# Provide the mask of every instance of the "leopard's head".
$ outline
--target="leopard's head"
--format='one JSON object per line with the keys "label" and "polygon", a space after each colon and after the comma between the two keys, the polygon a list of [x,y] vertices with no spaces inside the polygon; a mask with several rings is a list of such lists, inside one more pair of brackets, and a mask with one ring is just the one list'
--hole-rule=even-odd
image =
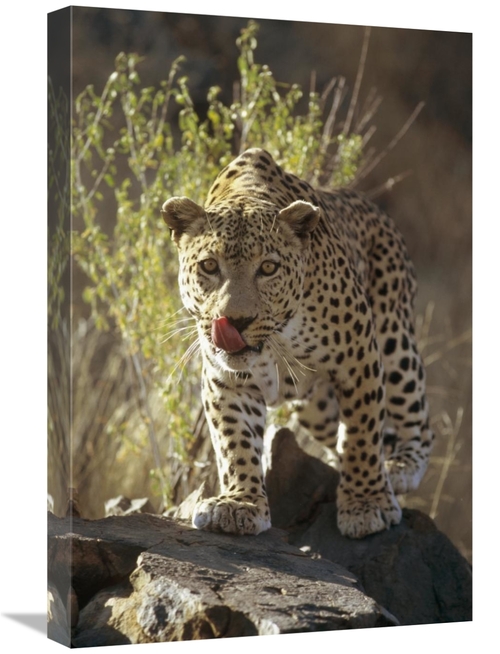
{"label": "leopard's head", "polygon": [[202,348],[220,367],[230,370],[247,370],[258,357],[265,356],[265,347],[274,333],[284,328],[297,311],[302,299],[311,232],[318,223],[320,210],[310,203],[299,200],[282,209],[267,201],[235,199],[231,202],[215,203],[206,209],[184,197],[174,197],[163,204],[162,213],[164,220],[170,229],[179,254],[179,287],[184,306],[196,320]]}

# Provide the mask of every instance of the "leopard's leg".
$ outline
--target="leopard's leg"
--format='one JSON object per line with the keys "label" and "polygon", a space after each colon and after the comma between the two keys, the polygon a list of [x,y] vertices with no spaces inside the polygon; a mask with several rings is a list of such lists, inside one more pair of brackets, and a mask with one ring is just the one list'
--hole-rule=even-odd
{"label": "leopard's leg", "polygon": [[271,524],[269,506],[264,481],[262,462],[263,439],[266,413],[265,403],[258,391],[211,368],[205,366],[202,379],[202,398],[216,456],[221,491],[219,496],[203,500],[194,509],[193,524],[196,528],[240,534],[257,534],[270,528]]}
{"label": "leopard's leg", "polygon": [[[425,392],[425,370],[417,348],[413,324],[413,308],[416,286],[412,265],[404,258],[402,249],[400,256],[396,251],[393,262],[388,264],[384,272],[374,276],[371,295],[377,336],[385,373],[387,420],[393,428],[392,444],[385,463],[395,493],[402,494],[417,488],[426,470],[432,446],[434,435],[429,425],[429,407]],[[395,265],[394,260],[399,260],[399,265]]]}
{"label": "leopard's leg", "polygon": [[[310,435],[322,445],[329,449],[335,459],[337,455],[338,432],[340,421],[340,409],[335,393],[335,385],[331,382],[320,379],[302,400],[292,402],[295,416],[299,424],[307,430]],[[383,442],[384,456],[387,460],[395,453],[400,441],[396,431],[386,413],[386,419],[383,432]]]}
{"label": "leopard's leg", "polygon": [[[352,363],[342,377],[343,381],[336,384],[324,379],[317,382],[306,397],[298,405],[297,418],[313,437],[323,444],[336,450],[340,479],[337,492],[338,524],[341,533],[350,537],[359,538],[384,529],[400,522],[401,512],[383,464],[383,442],[382,433],[385,415],[385,401],[383,389],[383,373],[374,339],[368,347],[372,350],[360,362]],[[338,375],[332,371],[332,377]]]}
{"label": "leopard's leg", "polygon": [[337,395],[340,407],[340,423],[337,447],[340,465],[340,480],[337,492],[338,524],[341,534],[354,538],[359,538],[382,530],[400,522],[402,514],[384,465],[383,450],[383,431],[385,416],[385,397],[382,368],[377,344],[373,336],[365,345],[358,345],[356,359],[349,361],[348,374],[338,373],[337,386]]}
{"label": "leopard's leg", "polygon": [[386,465],[395,494],[403,494],[417,488],[427,468],[434,436],[429,424],[429,407],[425,392],[425,373],[422,361],[417,349],[413,334],[402,327],[397,335],[392,335],[382,341],[385,354],[383,358],[386,371],[387,411],[389,419],[395,430],[395,440],[393,450],[386,460]]}

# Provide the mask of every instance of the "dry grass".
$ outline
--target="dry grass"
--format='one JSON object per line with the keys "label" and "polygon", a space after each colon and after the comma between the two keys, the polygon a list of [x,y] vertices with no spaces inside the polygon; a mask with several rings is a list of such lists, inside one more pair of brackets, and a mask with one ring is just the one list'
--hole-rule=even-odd
{"label": "dry grass", "polygon": [[436,436],[428,471],[418,491],[405,499],[406,506],[420,509],[429,514],[443,531],[448,534],[467,559],[472,559],[472,537],[471,514],[472,505],[471,416],[471,359],[472,329],[468,328],[455,335],[443,327],[443,320],[435,316],[436,303],[429,301],[424,312],[417,320],[417,330],[419,345],[426,366],[428,383],[427,390],[431,407],[431,424]]}

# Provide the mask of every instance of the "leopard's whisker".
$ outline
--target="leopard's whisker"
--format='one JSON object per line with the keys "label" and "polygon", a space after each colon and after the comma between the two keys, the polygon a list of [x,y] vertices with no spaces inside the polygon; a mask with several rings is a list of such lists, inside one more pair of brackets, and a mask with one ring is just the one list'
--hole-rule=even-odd
{"label": "leopard's whisker", "polygon": [[154,328],[157,330],[162,329],[166,327],[179,325],[183,323],[191,322],[195,321],[195,317],[189,317],[173,319],[171,317],[158,321],[158,326]]}
{"label": "leopard's whisker", "polygon": [[167,383],[171,381],[173,376],[178,369],[179,373],[178,382],[179,382],[183,371],[188,363],[193,357],[197,352],[201,346],[199,340],[195,339],[190,345],[183,354],[172,370],[170,374],[167,379]]}
{"label": "leopard's whisker", "polygon": [[[157,321],[160,323],[163,323],[171,320],[175,318],[174,317],[183,312],[187,312],[186,308],[183,306],[177,310],[166,317]],[[191,316],[187,316],[187,318],[182,318],[182,320],[189,319],[195,319]]]}
{"label": "leopard's whisker", "polygon": [[291,354],[287,351],[288,355],[292,358],[295,363],[301,368],[300,372],[306,377],[307,373],[303,371],[313,372],[317,372],[315,368],[312,368],[304,364],[297,358],[293,355]]}
{"label": "leopard's whisker", "polygon": [[[298,391],[297,382],[299,381],[298,377],[293,368],[293,367],[282,352],[281,344],[271,335],[268,339],[268,342],[271,348],[281,360],[282,360],[290,375],[296,392],[298,395]],[[279,379],[279,373],[278,375],[278,381]]]}
{"label": "leopard's whisker", "polygon": [[288,350],[284,344],[278,340],[277,341],[279,345],[286,353],[289,358],[290,358],[301,368],[300,373],[305,376],[308,374],[304,371],[313,372],[317,372],[315,368],[310,367],[304,364]]}
{"label": "leopard's whisker", "polygon": [[[282,359],[286,364],[289,370],[298,382],[298,376],[293,368],[292,364],[290,362],[287,357],[287,355],[290,356],[290,355],[287,349],[279,340],[272,336],[272,340],[274,348],[277,353]],[[292,355],[292,359],[296,359]],[[300,371],[303,375],[302,371]]]}
{"label": "leopard's whisker", "polygon": [[207,213],[205,213],[207,221],[209,225],[210,229],[213,234],[215,233],[214,229],[210,221],[209,217]]}
{"label": "leopard's whisker", "polygon": [[189,330],[188,333],[183,336],[182,340],[187,340],[193,335],[197,333],[197,328],[190,325],[188,326],[180,327],[171,331],[166,334],[164,339],[160,341],[160,344],[164,344],[170,340],[174,337],[180,334],[185,331]]}

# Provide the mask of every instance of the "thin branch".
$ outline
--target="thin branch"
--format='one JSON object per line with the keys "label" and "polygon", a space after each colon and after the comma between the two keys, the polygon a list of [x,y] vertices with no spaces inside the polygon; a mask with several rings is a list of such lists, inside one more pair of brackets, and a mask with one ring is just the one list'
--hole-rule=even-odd
{"label": "thin branch", "polygon": [[321,142],[321,152],[324,154],[327,148],[330,143],[331,137],[335,123],[337,111],[344,96],[345,77],[340,77],[336,86],[332,103],[327,119],[324,126]]}
{"label": "thin branch", "polygon": [[311,71],[310,82],[310,87],[309,92],[311,96],[314,92],[315,94],[316,84],[316,71],[314,70]]}
{"label": "thin branch", "polygon": [[333,77],[327,85],[323,91],[320,98],[320,101],[322,105],[322,110],[324,107],[325,102],[326,104],[326,100],[337,83],[338,78],[337,77]]}
{"label": "thin branch", "polygon": [[387,191],[391,191],[395,185],[412,174],[412,170],[408,170],[386,180],[386,182],[368,191],[363,192],[368,198],[373,199],[379,196],[383,193]]}
{"label": "thin branch", "polygon": [[370,127],[362,138],[362,147],[364,148],[367,144],[375,132],[376,132],[377,128],[375,125],[370,126]]}
{"label": "thin branch", "polygon": [[364,72],[371,30],[370,26],[365,28],[362,50],[355,83],[351,100],[343,130],[343,134],[347,135],[349,131],[357,103],[360,88]]}
{"label": "thin branch", "polygon": [[164,502],[166,501],[167,486],[162,467],[161,458],[158,442],[154,425],[154,419],[150,409],[148,398],[148,394],[143,375],[143,370],[137,354],[128,354],[131,359],[138,382],[139,382],[140,394],[144,410],[147,417],[146,421],[148,430],[148,434],[153,455],[162,488],[162,494]]}
{"label": "thin branch", "polygon": [[379,107],[382,102],[382,96],[376,94],[376,90],[372,89],[367,99],[361,112],[361,117],[356,124],[354,129],[355,133],[360,134],[366,126],[372,119]]}
{"label": "thin branch", "polygon": [[182,62],[185,59],[183,57],[179,57],[174,63],[171,68],[168,79],[167,84],[165,91],[165,100],[163,104],[162,111],[158,123],[156,131],[156,136],[162,133],[163,129],[166,119],[168,111],[169,102],[174,80],[176,75],[178,71],[178,64]]}
{"label": "thin branch", "polygon": [[108,157],[105,161],[102,170],[96,178],[93,186],[86,197],[81,200],[79,204],[75,204],[75,208],[79,208],[83,202],[89,202],[94,196],[98,189],[112,161],[112,157]]}
{"label": "thin branch", "polygon": [[357,175],[355,179],[356,183],[367,176],[380,162],[397,144],[405,134],[416,119],[426,103],[420,102],[410,116],[401,129],[391,141],[385,149],[381,151],[377,157],[373,160],[371,164],[363,169],[360,174]]}
{"label": "thin branch", "polygon": [[[107,81],[101,95],[97,110],[92,123],[91,128],[87,128],[87,134],[92,132],[99,124],[106,108],[106,101],[108,93],[112,83],[111,76]],[[76,163],[79,164],[83,160],[86,153],[92,143],[92,139],[89,135],[86,141],[78,154],[76,158]]]}

